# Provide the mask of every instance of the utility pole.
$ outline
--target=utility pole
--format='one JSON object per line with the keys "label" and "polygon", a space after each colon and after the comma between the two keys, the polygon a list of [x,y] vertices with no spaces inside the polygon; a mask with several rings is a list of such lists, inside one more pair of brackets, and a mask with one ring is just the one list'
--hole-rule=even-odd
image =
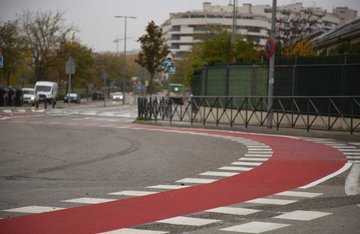
{"label": "utility pole", "polygon": [[[274,78],[274,73],[275,57],[275,53],[272,53],[274,54],[270,57],[269,66],[269,74],[268,93],[268,102],[267,111],[269,115],[268,116],[267,124],[269,128],[272,128],[273,112],[273,107],[272,109],[273,104],[273,100]],[[272,38],[272,40],[275,40],[275,27],[276,19],[277,1],[273,0],[272,9],[272,14],[271,31],[270,38]]]}
{"label": "utility pole", "polygon": [[239,1],[235,0],[233,2],[233,16],[232,31],[231,40],[231,44],[234,45],[236,41],[237,27],[237,8],[238,2]]}

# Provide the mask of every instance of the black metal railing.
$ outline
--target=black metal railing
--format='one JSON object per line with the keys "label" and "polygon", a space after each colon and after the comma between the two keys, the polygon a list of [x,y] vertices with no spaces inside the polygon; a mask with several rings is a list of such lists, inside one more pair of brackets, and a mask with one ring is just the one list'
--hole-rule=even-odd
{"label": "black metal railing", "polygon": [[210,124],[218,126],[225,125],[232,127],[241,126],[264,126],[280,128],[293,128],[311,130],[346,131],[352,134],[360,132],[360,96],[342,97],[331,97],[277,96],[272,97],[272,106],[267,105],[270,97],[264,96],[242,96],[230,97],[196,96],[176,98],[152,96],[154,97],[138,97],[138,118],[143,119],[156,121],[183,122],[187,122],[191,124],[200,124],[205,125]]}

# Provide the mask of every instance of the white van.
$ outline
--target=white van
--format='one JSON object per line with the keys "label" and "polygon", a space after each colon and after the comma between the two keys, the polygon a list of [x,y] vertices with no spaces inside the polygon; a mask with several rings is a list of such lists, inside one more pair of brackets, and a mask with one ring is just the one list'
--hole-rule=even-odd
{"label": "white van", "polygon": [[56,102],[58,91],[58,85],[56,82],[42,81],[37,81],[35,85],[35,89],[37,92],[39,96],[39,101],[45,103],[45,108],[47,103],[51,104],[53,107],[54,108],[56,104]]}

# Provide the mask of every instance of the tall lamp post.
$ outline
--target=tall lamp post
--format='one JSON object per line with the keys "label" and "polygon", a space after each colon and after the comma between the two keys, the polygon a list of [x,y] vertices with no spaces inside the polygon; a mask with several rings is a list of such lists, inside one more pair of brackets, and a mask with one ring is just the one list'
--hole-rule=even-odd
{"label": "tall lamp post", "polygon": [[130,16],[115,16],[115,18],[124,18],[124,65],[123,82],[123,104],[125,104],[125,93],[126,81],[125,83],[126,77],[127,66],[126,57],[126,42],[127,24],[127,20],[128,18],[132,19],[136,19],[136,17]]}
{"label": "tall lamp post", "polygon": [[[268,103],[267,110],[269,114],[268,117],[267,124],[269,128],[272,128],[273,115],[273,111],[272,107],[273,105],[274,81],[274,74],[275,58],[275,54],[274,54],[270,57],[269,66],[269,72],[268,91]],[[271,30],[270,37],[275,38],[276,15],[277,7],[277,0],[273,0],[272,7],[272,11]]]}
{"label": "tall lamp post", "polygon": [[233,2],[233,17],[232,15],[233,19],[232,26],[231,43],[232,45],[235,44],[237,35],[236,36],[237,32],[237,12],[238,2],[239,1],[235,0]]}

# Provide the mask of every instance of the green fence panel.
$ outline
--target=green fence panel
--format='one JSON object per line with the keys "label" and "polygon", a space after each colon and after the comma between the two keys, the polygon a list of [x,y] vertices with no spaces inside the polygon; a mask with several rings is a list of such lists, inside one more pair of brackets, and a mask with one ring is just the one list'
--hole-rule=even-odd
{"label": "green fence panel", "polygon": [[295,81],[295,96],[341,96],[342,84],[342,66],[337,66],[333,65],[331,66],[305,66],[297,67]]}
{"label": "green fence panel", "polygon": [[253,93],[251,91],[252,83],[252,68],[250,67],[232,67],[230,68],[229,89],[229,96],[249,96]]}
{"label": "green fence panel", "polygon": [[267,96],[268,90],[268,67],[256,67],[255,70],[255,75],[254,79],[253,84],[255,87],[255,91],[254,96]]}
{"label": "green fence panel", "polygon": [[207,81],[207,95],[210,96],[225,96],[226,94],[226,68],[222,67],[217,67],[215,68],[208,68]]}
{"label": "green fence panel", "polygon": [[279,66],[275,68],[274,77],[274,96],[289,96],[293,95],[293,82],[294,70],[294,66]]}

